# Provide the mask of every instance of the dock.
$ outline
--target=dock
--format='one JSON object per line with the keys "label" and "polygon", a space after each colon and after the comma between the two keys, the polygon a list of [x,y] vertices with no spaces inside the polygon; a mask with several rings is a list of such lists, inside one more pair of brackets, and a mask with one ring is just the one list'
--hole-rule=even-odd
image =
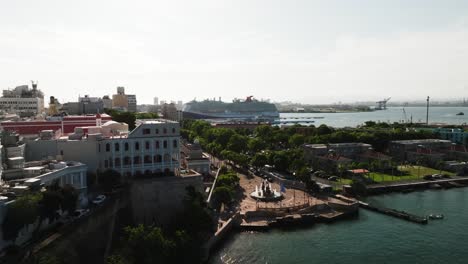
{"label": "dock", "polygon": [[428,219],[426,217],[422,217],[415,215],[409,213],[404,211],[400,211],[393,209],[381,207],[380,208],[361,201],[359,201],[359,206],[362,208],[372,211],[387,215],[401,219],[412,222],[420,224],[426,224],[428,223]]}
{"label": "dock", "polygon": [[374,184],[367,186],[368,194],[377,194],[396,191],[404,192],[417,190],[420,189],[432,189],[449,188],[466,187],[468,184],[468,177],[460,177],[445,179],[435,180],[431,181],[423,180],[411,182],[388,183]]}

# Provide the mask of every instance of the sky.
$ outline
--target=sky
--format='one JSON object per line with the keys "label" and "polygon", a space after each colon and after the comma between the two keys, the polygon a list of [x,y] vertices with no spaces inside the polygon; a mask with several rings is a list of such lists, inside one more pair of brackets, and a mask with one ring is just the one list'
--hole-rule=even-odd
{"label": "sky", "polygon": [[154,97],[164,100],[190,100],[222,97],[224,101],[252,95],[259,99],[308,103],[326,103],[380,100],[389,96],[394,100],[423,100],[428,96],[438,99],[468,98],[468,1],[442,0],[343,0],[305,1],[293,0],[210,0],[162,1],[82,0],[78,1],[56,0],[0,0],[0,89],[6,89],[36,81],[47,97],[53,95],[61,101],[76,101],[79,95],[101,96],[115,94],[117,86],[124,86],[128,94],[136,94],[138,103],[152,103]]}

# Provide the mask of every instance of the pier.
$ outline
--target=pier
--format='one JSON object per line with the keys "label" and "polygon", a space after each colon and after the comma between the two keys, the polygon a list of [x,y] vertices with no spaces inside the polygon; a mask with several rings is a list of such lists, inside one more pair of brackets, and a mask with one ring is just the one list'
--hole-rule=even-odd
{"label": "pier", "polygon": [[393,209],[381,207],[381,208],[370,205],[370,204],[359,201],[359,206],[362,208],[372,211],[391,216],[402,219],[408,221],[420,224],[427,224],[428,222],[427,218],[414,215],[404,211],[400,211]]}
{"label": "pier", "polygon": [[367,186],[368,194],[378,194],[387,192],[400,191],[406,192],[407,191],[412,191],[418,189],[435,189],[439,184],[439,188],[449,188],[466,187],[468,183],[468,177],[458,177],[454,178],[435,180],[430,181],[426,180],[423,180],[411,182],[396,183],[382,184],[374,184]]}

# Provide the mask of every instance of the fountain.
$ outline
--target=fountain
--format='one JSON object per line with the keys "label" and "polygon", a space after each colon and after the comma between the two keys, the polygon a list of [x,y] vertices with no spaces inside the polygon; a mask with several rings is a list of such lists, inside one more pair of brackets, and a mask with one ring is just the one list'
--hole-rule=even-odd
{"label": "fountain", "polygon": [[275,189],[272,189],[271,184],[267,180],[263,180],[260,186],[260,188],[256,184],[255,189],[255,191],[250,194],[251,197],[262,201],[274,201],[279,200],[283,198],[282,194]]}

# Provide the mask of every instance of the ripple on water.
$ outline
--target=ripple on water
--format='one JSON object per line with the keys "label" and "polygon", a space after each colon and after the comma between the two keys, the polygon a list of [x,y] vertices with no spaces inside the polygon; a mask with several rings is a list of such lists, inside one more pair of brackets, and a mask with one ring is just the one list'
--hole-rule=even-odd
{"label": "ripple on water", "polygon": [[265,233],[243,233],[237,234],[226,242],[223,249],[213,256],[211,263],[347,263],[467,263],[465,249],[468,242],[468,188],[419,192],[404,194],[392,194],[368,198],[369,202],[422,215],[430,213],[444,213],[445,219],[438,221],[430,221],[428,225],[420,225],[372,212],[361,210],[358,219],[342,221],[330,224],[317,224],[310,228],[291,231],[283,231],[275,230]]}

